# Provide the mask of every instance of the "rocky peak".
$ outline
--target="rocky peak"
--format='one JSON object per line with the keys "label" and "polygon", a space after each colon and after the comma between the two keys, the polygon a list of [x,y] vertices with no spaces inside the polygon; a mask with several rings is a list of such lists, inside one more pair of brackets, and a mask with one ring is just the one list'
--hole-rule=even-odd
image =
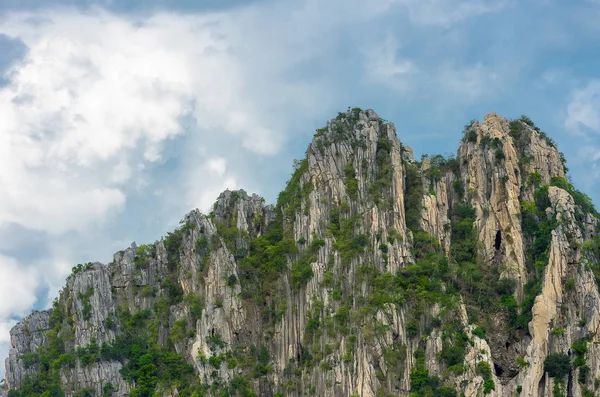
{"label": "rocky peak", "polygon": [[[470,145],[475,146],[479,145],[483,149],[488,149],[498,160],[502,159],[502,154],[507,155],[506,151],[513,152],[517,155],[518,159],[517,163],[519,167],[515,172],[524,186],[524,193],[531,191],[530,186],[550,183],[552,177],[559,177],[564,178],[566,172],[564,156],[557,150],[555,142],[536,126],[531,119],[525,116],[513,120],[498,116],[495,112],[491,112],[484,117],[483,123],[474,121],[466,127],[459,153],[464,153],[470,151],[465,147]],[[504,153],[500,153],[504,149]]]}
{"label": "rocky peak", "polygon": [[513,121],[491,113],[467,127],[456,157],[431,156],[415,163],[410,149],[398,140],[395,126],[381,119],[374,111],[355,108],[342,113],[317,130],[304,159],[294,162],[294,172],[274,207],[265,205],[262,197],[239,190],[222,192],[209,215],[194,210],[184,217],[179,228],[152,244],[134,245],[115,254],[109,266],[96,263],[76,266],[51,311],[33,313],[12,329],[5,388],[13,396],[43,395],[39,385],[65,391],[67,397],[94,395],[238,395],[290,396],[315,395],[376,397],[381,395],[504,396],[550,397],[554,395],[591,396],[600,392],[600,320],[598,215],[588,198],[564,179],[563,159],[551,140],[526,117]]}
{"label": "rocky peak", "polygon": [[[312,241],[314,235],[321,238],[328,233],[327,220],[339,216],[357,218],[356,233],[368,233],[385,237],[390,229],[405,235],[406,230],[404,196],[405,165],[413,162],[412,151],[398,140],[395,126],[379,117],[374,111],[351,108],[329,121],[326,126],[317,130],[303,160],[297,163],[295,173],[279,201],[294,217],[287,220],[293,228],[293,238]],[[396,268],[411,257],[407,240],[402,240],[389,255],[391,268]]]}
{"label": "rocky peak", "polygon": [[525,265],[524,242],[522,241],[520,207],[522,199],[532,201],[536,189],[545,184],[549,184],[554,177],[565,178],[564,160],[551,139],[545,134],[528,118],[524,116],[516,120],[509,120],[492,112],[485,116],[482,123],[475,121],[466,127],[465,132],[457,157],[461,165],[461,175],[467,194],[467,198],[476,210],[478,232],[483,245],[485,259],[499,263],[502,269],[502,277],[512,278],[518,283],[517,297],[521,297],[523,287],[527,279]]}
{"label": "rocky peak", "polygon": [[213,207],[214,221],[215,224],[222,224],[237,228],[242,231],[255,235],[260,232],[262,226],[272,218],[272,208],[265,206],[265,199],[256,194],[248,195],[243,189],[231,191],[226,190],[220,194]]}

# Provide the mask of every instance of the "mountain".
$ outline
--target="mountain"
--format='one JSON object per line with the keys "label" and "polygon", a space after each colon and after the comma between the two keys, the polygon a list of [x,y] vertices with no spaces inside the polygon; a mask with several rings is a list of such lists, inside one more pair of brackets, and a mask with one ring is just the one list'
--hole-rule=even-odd
{"label": "mountain", "polygon": [[179,228],[153,244],[130,247],[115,254],[111,264],[92,263],[76,265],[51,310],[31,313],[11,330],[12,347],[6,363],[6,396],[396,396],[592,396],[600,394],[599,300],[600,255],[599,216],[588,197],[575,189],[566,178],[565,160],[552,141],[525,116],[513,121],[492,113],[466,126],[456,157],[429,156],[415,162],[411,149],[399,142],[394,125],[383,120],[373,111],[354,108],[340,114],[317,132],[274,206],[242,190],[222,192],[208,216],[196,210],[185,216]]}

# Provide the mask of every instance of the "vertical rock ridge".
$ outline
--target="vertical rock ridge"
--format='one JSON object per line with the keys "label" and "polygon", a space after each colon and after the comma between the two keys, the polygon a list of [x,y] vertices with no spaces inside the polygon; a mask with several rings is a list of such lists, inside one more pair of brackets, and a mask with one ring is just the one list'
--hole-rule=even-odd
{"label": "vertical rock ridge", "polygon": [[526,117],[513,121],[491,113],[466,127],[456,157],[428,156],[415,162],[411,149],[400,142],[395,127],[372,111],[354,108],[340,114],[315,133],[303,159],[294,163],[294,172],[274,206],[266,205],[262,197],[239,190],[222,192],[209,214],[191,210],[176,230],[152,244],[135,244],[115,254],[110,264],[90,263],[76,266],[51,310],[31,313],[11,330],[12,348],[6,362],[6,381],[0,395],[19,396],[24,389],[39,394],[40,386],[64,390],[66,396],[99,395],[215,396],[219,395],[302,396],[508,396],[549,397],[558,394],[586,397],[600,393],[600,320],[598,216],[589,199],[566,181],[564,159],[552,141]]}

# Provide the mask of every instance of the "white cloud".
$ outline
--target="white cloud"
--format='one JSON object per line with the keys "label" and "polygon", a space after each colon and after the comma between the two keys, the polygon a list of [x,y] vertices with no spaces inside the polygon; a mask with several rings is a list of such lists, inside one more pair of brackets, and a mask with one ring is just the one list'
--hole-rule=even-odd
{"label": "white cloud", "polygon": [[[28,49],[27,57],[12,67],[7,76],[9,84],[0,89],[0,183],[11,194],[0,201],[0,223],[15,222],[31,228],[59,234],[71,229],[82,230],[91,223],[105,218],[107,214],[122,209],[126,200],[125,186],[130,180],[143,179],[136,162],[162,162],[162,143],[182,133],[180,118],[189,113],[198,123],[196,129],[203,133],[217,131],[235,136],[248,150],[261,154],[270,154],[278,151],[285,137],[277,131],[283,126],[281,114],[270,119],[262,117],[260,107],[266,97],[259,90],[266,88],[301,102],[303,96],[315,94],[319,88],[283,83],[281,74],[287,62],[273,63],[244,48],[265,45],[258,41],[250,42],[242,34],[253,29],[249,25],[254,12],[188,16],[160,14],[145,20],[130,20],[100,11],[85,15],[74,11],[47,12],[43,23],[29,14],[12,15],[2,21],[0,32],[22,39]],[[275,46],[271,52],[277,55],[285,49]],[[270,79],[260,87],[253,84]]]}
{"label": "white cloud", "polygon": [[189,69],[178,54],[160,46],[158,35],[160,31],[136,29],[134,25],[108,15],[88,16],[73,14],[50,14],[53,23],[34,24],[25,16],[14,16],[1,25],[3,32],[20,38],[28,47],[28,55],[8,72],[9,84],[0,90],[0,141],[0,182],[11,194],[0,201],[0,222],[20,223],[30,228],[59,234],[71,229],[83,230],[89,223],[103,219],[109,211],[120,210],[126,201],[122,186],[132,175],[128,162],[139,144],[143,144],[143,160],[153,162],[160,160],[160,142],[179,134],[178,118],[190,109]]}
{"label": "white cloud", "polygon": [[592,80],[583,88],[574,90],[571,94],[567,108],[567,113],[565,121],[565,126],[571,133],[588,133],[590,132],[600,134],[600,80]]}
{"label": "white cloud", "polygon": [[35,291],[39,284],[39,276],[35,268],[22,266],[13,258],[2,255],[0,255],[0,267],[2,274],[0,277],[0,319],[6,319],[16,315],[21,315],[28,310],[36,301]]}
{"label": "white cloud", "polygon": [[[339,4],[321,7],[314,1],[299,4],[286,3],[266,12],[266,6],[249,7],[222,13],[186,15],[163,13],[146,18],[122,17],[99,10],[83,13],[68,9],[32,14],[11,14],[1,19],[0,32],[22,40],[28,49],[26,57],[13,66],[7,75],[9,83],[0,89],[0,183],[11,194],[0,200],[0,224],[10,222],[51,233],[60,234],[73,229],[81,231],[125,206],[128,188],[134,183],[144,187],[144,164],[164,162],[163,143],[182,134],[181,117],[192,116],[198,124],[193,127],[197,133],[228,134],[250,151],[263,155],[277,153],[286,138],[281,132],[300,111],[319,109],[318,101],[306,100],[317,97],[327,104],[327,89],[320,84],[286,78],[286,73],[304,62],[318,59],[335,40],[335,35],[322,34],[343,24],[369,20],[383,14],[393,5],[390,1],[368,4],[358,1],[339,15]],[[477,1],[457,4],[453,1],[411,1],[401,1],[417,23],[446,25],[499,8]],[[393,81],[396,88],[404,87],[403,78],[417,70],[412,60],[397,58],[397,45],[392,36],[367,57],[367,76],[380,82]],[[469,81],[467,76],[456,75],[457,84]],[[283,14],[292,16],[289,23],[280,18]]]}
{"label": "white cloud", "polygon": [[[215,138],[226,139],[228,155],[233,156],[244,150],[258,156],[276,153],[284,141],[287,115],[281,109],[290,109],[299,118],[303,110],[316,108],[319,104],[305,100],[310,97],[326,98],[320,86],[285,81],[286,68],[303,58],[302,52],[273,36],[270,24],[283,24],[277,15],[264,16],[256,10],[248,9],[229,13],[185,16],[165,13],[142,19],[132,19],[98,10],[84,14],[73,10],[45,11],[38,14],[11,14],[0,19],[0,32],[22,40],[27,47],[27,55],[12,66],[0,91],[0,184],[5,192],[0,199],[0,239],[8,238],[14,223],[47,236],[40,249],[48,249],[44,262],[21,264],[5,256],[0,256],[0,357],[0,376],[12,318],[27,313],[36,301],[35,291],[47,287],[54,296],[73,265],[83,257],[89,260],[108,258],[115,242],[107,238],[115,214],[124,210],[129,193],[134,190],[140,194],[163,191],[165,202],[179,201],[178,206],[208,208],[223,189],[237,187],[236,177],[227,168],[227,159],[213,154]],[[171,179],[152,187],[155,177],[149,174],[155,166],[168,160],[169,155],[186,165],[181,186],[174,186]],[[207,146],[200,156],[179,159],[188,154],[198,155],[198,149],[183,147],[172,153],[166,151],[166,142],[184,134],[182,119],[195,121],[189,128],[195,136],[189,143]],[[156,237],[168,229],[159,223]],[[262,17],[265,27],[262,31],[255,29]]]}
{"label": "white cloud", "polygon": [[564,118],[564,125],[566,130],[571,134],[578,136],[578,147],[574,152],[573,164],[580,169],[578,175],[575,175],[575,179],[579,186],[589,191],[594,189],[600,176],[600,80],[594,79],[587,82],[585,86],[573,90],[569,97]]}
{"label": "white cloud", "polygon": [[[23,315],[35,303],[35,288],[49,288],[54,295],[72,266],[85,255],[99,254],[98,260],[108,256],[105,251],[124,244],[110,237],[116,218],[131,202],[132,191],[141,196],[160,195],[165,204],[177,201],[178,205],[157,209],[153,214],[169,212],[169,220],[181,216],[172,209],[198,207],[207,211],[222,190],[243,187],[251,192],[254,182],[243,178],[253,172],[236,164],[251,156],[262,157],[278,153],[292,130],[296,131],[310,119],[327,117],[339,103],[329,78],[338,77],[339,65],[357,61],[356,53],[340,60],[335,50],[349,32],[361,32],[355,47],[375,49],[368,59],[367,77],[383,83],[393,81],[398,89],[407,75],[419,74],[418,63],[401,55],[392,36],[379,47],[376,37],[361,34],[380,28],[380,18],[399,2],[334,1],[328,2],[309,0],[301,2],[272,2],[218,13],[186,15],[162,12],[148,17],[119,16],[98,9],[82,13],[71,8],[0,16],[0,33],[22,40],[27,47],[26,56],[11,68],[0,91],[0,183],[5,194],[0,197],[0,239],[7,237],[12,223],[45,235],[48,254],[42,262],[21,263],[0,253],[0,266],[9,296],[0,295],[0,331],[4,336],[13,316]],[[493,9],[473,0],[453,11],[456,1],[422,2],[404,1],[415,24],[446,26]],[[151,175],[152,170],[172,160],[184,167],[173,179]],[[169,144],[182,141],[188,132],[192,136],[177,150],[169,151]],[[0,337],[0,367],[6,340]],[[157,235],[167,229],[156,220]],[[187,132],[183,120],[193,120]],[[125,223],[138,223],[124,214]],[[458,72],[453,77],[467,79]]]}
{"label": "white cloud", "polygon": [[223,176],[225,172],[227,167],[227,163],[225,159],[218,157],[214,158],[212,158],[207,161],[207,168],[214,173],[219,176]]}
{"label": "white cloud", "polygon": [[385,41],[378,45],[363,50],[363,55],[365,59],[365,77],[370,80],[379,83],[389,84],[398,90],[404,90],[408,89],[410,82],[410,75],[417,72],[413,62],[407,59],[398,59],[397,55],[400,47],[397,41],[392,35],[388,35]]}
{"label": "white cloud", "polygon": [[[15,259],[0,254],[0,356],[0,360],[6,357],[10,346],[10,341],[9,330],[15,323],[15,317],[22,316],[28,312],[35,303],[37,299],[35,295],[40,279],[37,269],[30,267],[25,267]],[[0,375],[3,373],[0,365]]]}
{"label": "white cloud", "polygon": [[218,157],[214,157],[208,159],[202,166],[193,171],[195,176],[190,180],[203,180],[203,184],[191,183],[188,187],[188,193],[191,200],[198,203],[198,207],[203,213],[208,213],[212,210],[212,206],[221,192],[227,189],[232,190],[239,188],[248,188],[248,186],[239,186],[236,176],[232,173],[227,171],[227,162],[224,158]]}

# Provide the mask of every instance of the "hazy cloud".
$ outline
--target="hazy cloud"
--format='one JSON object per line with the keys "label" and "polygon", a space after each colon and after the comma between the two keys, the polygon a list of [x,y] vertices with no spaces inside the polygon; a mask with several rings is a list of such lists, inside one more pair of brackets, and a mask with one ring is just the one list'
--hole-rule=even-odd
{"label": "hazy cloud", "polygon": [[571,94],[567,108],[567,113],[565,123],[565,127],[570,131],[576,133],[591,133],[600,134],[600,80],[595,79],[588,82],[586,86],[582,88],[574,90]]}

